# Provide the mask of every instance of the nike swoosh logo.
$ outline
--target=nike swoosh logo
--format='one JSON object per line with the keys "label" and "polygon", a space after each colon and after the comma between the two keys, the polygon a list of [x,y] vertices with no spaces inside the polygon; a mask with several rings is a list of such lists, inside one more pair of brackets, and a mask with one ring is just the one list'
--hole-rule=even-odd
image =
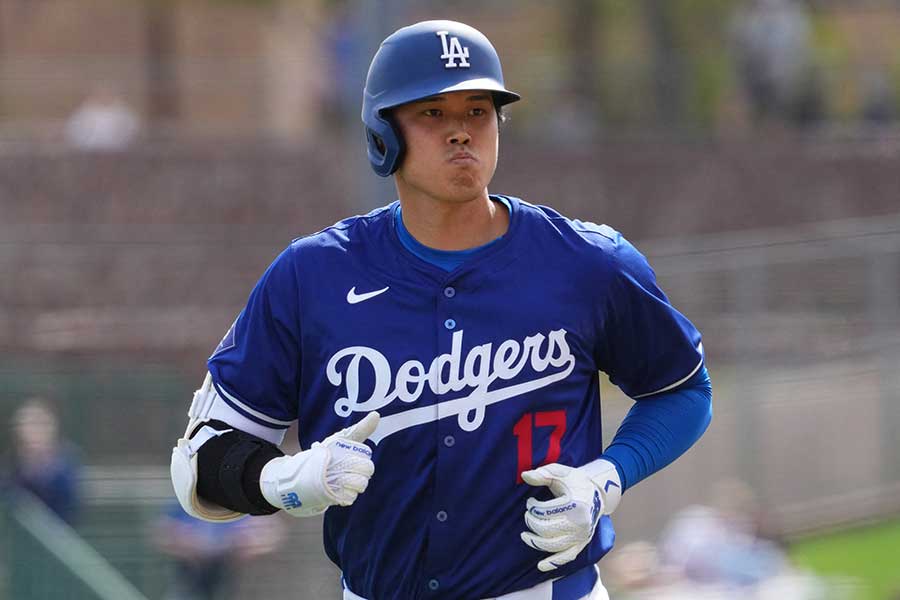
{"label": "nike swoosh logo", "polygon": [[365,301],[388,291],[389,286],[382,289],[357,295],[354,285],[349,291],[347,295],[347,302],[350,304],[356,304]]}

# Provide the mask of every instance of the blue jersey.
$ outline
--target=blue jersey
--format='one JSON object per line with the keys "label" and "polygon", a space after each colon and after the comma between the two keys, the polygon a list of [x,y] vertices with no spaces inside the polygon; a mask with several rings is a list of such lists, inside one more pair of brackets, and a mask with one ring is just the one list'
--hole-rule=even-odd
{"label": "blue jersey", "polygon": [[598,371],[603,370],[628,396],[637,397],[668,389],[694,374],[703,362],[699,333],[666,299],[644,257],[613,228],[564,218],[551,209],[505,196],[510,208],[509,228],[504,236],[449,273],[413,255],[400,242],[395,221],[396,203],[294,241],[272,264],[255,287],[247,305],[208,363],[217,391],[235,410],[267,427],[284,428],[298,419],[300,443],[304,448],[376,410],[383,416],[373,437],[375,472],[366,491],[349,507],[332,507],[325,513],[324,546],[353,592],[371,600],[394,598],[487,598],[526,588],[574,572],[599,560],[613,545],[612,521],[604,516],[594,538],[577,559],[548,574],[535,567],[546,556],[520,541],[527,497],[551,494],[522,483],[520,472],[552,461],[577,467],[598,458],[603,451]]}

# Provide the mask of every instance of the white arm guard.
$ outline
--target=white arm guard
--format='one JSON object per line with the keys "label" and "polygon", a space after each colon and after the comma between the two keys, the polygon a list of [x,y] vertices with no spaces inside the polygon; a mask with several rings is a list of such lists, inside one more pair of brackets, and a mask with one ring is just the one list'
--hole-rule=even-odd
{"label": "white arm guard", "polygon": [[320,514],[333,505],[349,506],[366,489],[369,479],[374,473],[371,449],[363,442],[374,432],[379,420],[379,414],[373,411],[355,425],[335,433],[319,443],[315,443],[310,449],[291,456],[285,456],[271,460],[263,467],[260,477],[260,488],[265,500],[276,507],[280,507],[293,516],[302,517]]}
{"label": "white arm guard", "polygon": [[188,412],[189,421],[183,437],[178,440],[172,452],[170,467],[171,477],[176,496],[185,512],[197,518],[213,522],[226,522],[241,519],[244,515],[205,501],[197,496],[197,450],[212,437],[226,432],[218,432],[210,427],[204,427],[192,439],[188,439],[192,431],[201,423],[209,421],[209,413],[215,397],[211,376],[208,372],[200,389],[195,392],[192,403]]}

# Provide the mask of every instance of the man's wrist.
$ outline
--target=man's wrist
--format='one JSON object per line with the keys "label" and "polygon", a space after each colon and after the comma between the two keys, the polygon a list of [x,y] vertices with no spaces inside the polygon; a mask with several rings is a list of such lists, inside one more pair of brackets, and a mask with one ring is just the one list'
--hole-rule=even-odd
{"label": "man's wrist", "polygon": [[292,455],[275,458],[267,462],[260,473],[259,488],[264,499],[273,506],[283,510],[293,516],[303,517],[320,514],[335,502],[329,493],[325,479],[325,474],[330,455],[326,448],[315,444],[311,449]]}
{"label": "man's wrist", "polygon": [[616,465],[603,457],[579,467],[579,470],[587,475],[602,494],[604,502],[603,510],[604,514],[611,514],[616,508],[621,500],[622,492],[622,482]]}

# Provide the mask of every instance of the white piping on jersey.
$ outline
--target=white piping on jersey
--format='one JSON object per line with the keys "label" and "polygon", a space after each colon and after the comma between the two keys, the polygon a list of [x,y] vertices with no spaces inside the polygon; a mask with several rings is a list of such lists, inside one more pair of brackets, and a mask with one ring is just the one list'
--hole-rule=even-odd
{"label": "white piping on jersey", "polygon": [[275,419],[251,408],[230,394],[224,389],[217,385],[216,390],[229,399],[229,400],[248,413],[266,422],[278,425],[286,426],[290,426],[293,421],[286,421]]}
{"label": "white piping on jersey", "polygon": [[245,415],[241,413],[214,391],[215,397],[208,414],[210,419],[221,421],[237,429],[261,438],[275,445],[281,445],[288,430],[281,427],[277,428],[261,424],[250,419]]}
{"label": "white piping on jersey", "polygon": [[[566,378],[573,372],[576,361],[565,338],[567,331],[559,329],[526,337],[522,342],[507,340],[499,344],[492,354],[493,342],[473,347],[463,359],[462,354],[463,329],[453,333],[450,353],[436,356],[426,371],[424,364],[416,360],[409,360],[399,367],[395,378],[388,360],[377,350],[364,346],[349,347],[335,353],[329,361],[326,370],[329,382],[336,386],[344,385],[348,396],[339,398],[334,405],[335,414],[343,418],[355,412],[368,412],[380,409],[398,399],[405,403],[416,402],[427,384],[435,395],[475,388],[470,394],[464,397],[402,412],[382,418],[377,430],[370,438],[376,443],[399,430],[452,416],[458,416],[459,426],[465,431],[474,431],[483,423],[486,406],[544,387]],[[498,379],[509,380],[518,376],[528,363],[538,375],[551,367],[562,371],[504,388],[488,391],[489,386]],[[360,400],[360,363],[364,358],[375,374],[374,388],[369,398]],[[345,357],[351,357],[342,373],[337,368]],[[541,352],[546,339],[546,351]]]}
{"label": "white piping on jersey", "polygon": [[671,390],[676,388],[694,376],[702,366],[704,361],[702,342],[698,346],[698,352],[700,353],[701,357],[700,361],[688,375],[679,380],[674,383],[655,391],[634,396],[633,399],[638,399]]}

